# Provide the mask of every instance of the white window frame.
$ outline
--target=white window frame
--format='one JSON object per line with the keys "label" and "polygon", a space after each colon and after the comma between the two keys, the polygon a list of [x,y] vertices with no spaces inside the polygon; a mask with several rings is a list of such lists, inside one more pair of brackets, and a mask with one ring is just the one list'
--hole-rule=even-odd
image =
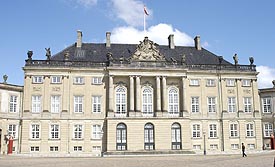
{"label": "white window frame", "polygon": [[207,79],[206,82],[206,86],[211,87],[215,87],[216,85],[215,79]]}
{"label": "white window frame", "polygon": [[95,125],[92,125],[92,139],[101,139],[102,135],[102,129],[101,125],[97,124],[93,124]]}
{"label": "white window frame", "polygon": [[125,117],[127,113],[127,88],[123,86],[118,86],[115,91],[115,112],[116,110],[115,115],[117,117]]}
{"label": "white window frame", "polygon": [[76,152],[82,152],[83,151],[83,147],[81,146],[73,146],[73,151]]}
{"label": "white window frame", "polygon": [[81,124],[75,124],[73,128],[73,139],[83,139],[84,135],[83,133],[84,131],[84,126]]}
{"label": "white window frame", "polygon": [[41,112],[42,100],[42,96],[40,95],[32,95],[32,113],[40,113]]}
{"label": "white window frame", "polygon": [[252,123],[247,123],[246,126],[246,137],[255,137],[254,128],[254,124]]}
{"label": "white window frame", "polygon": [[43,83],[43,76],[32,76],[32,83],[39,84]]}
{"label": "white window frame", "polygon": [[250,97],[245,97],[243,98],[244,106],[244,112],[247,113],[251,113],[252,111],[252,98]]}
{"label": "white window frame", "polygon": [[61,82],[61,76],[52,76],[51,79],[51,83],[54,84],[60,84]]}
{"label": "white window frame", "polygon": [[230,123],[229,126],[229,132],[230,130],[229,135],[232,139],[233,138],[239,137],[239,130],[237,129],[239,129],[238,125],[239,127],[238,123]]}
{"label": "white window frame", "polygon": [[209,146],[211,150],[218,150],[218,144],[210,144]]}
{"label": "white window frame", "polygon": [[262,100],[262,109],[263,113],[271,113],[271,97],[263,97]]}
{"label": "white window frame", "polygon": [[209,138],[217,138],[217,130],[218,132],[217,128],[217,124],[209,124]]}
{"label": "white window frame", "polygon": [[76,76],[78,77],[74,77],[74,84],[81,85],[85,83],[84,77]]}
{"label": "white window frame", "polygon": [[228,111],[229,113],[233,113],[236,112],[236,97],[228,97]]}
{"label": "white window frame", "polygon": [[30,139],[40,139],[40,124],[31,124],[30,127]]}
{"label": "white window frame", "polygon": [[235,79],[226,79],[226,86],[231,87],[235,86],[236,83],[234,82],[236,82]]}
{"label": "white window frame", "polygon": [[199,109],[200,109],[199,102],[199,97],[191,97],[191,112],[194,113],[199,113],[200,112]]}
{"label": "white window frame", "polygon": [[153,100],[154,102],[153,88],[148,86],[144,86],[146,87],[143,87],[142,92],[142,115],[146,117],[152,117],[154,113],[154,108],[153,104],[154,106]]}
{"label": "white window frame", "polygon": [[208,112],[211,113],[216,113],[216,97],[209,97],[207,98],[208,106]]}
{"label": "white window frame", "polygon": [[102,100],[101,96],[92,96],[92,112],[95,113],[101,113],[101,98]]}
{"label": "white window frame", "polygon": [[59,147],[57,146],[50,146],[49,151],[52,152],[58,152],[59,151]]}
{"label": "white window frame", "polygon": [[59,95],[51,95],[51,113],[59,113],[60,111],[60,110],[61,102],[60,104],[61,96]]}
{"label": "white window frame", "polygon": [[249,79],[243,79],[242,82],[242,86],[245,87],[250,87],[251,85],[251,80]]}
{"label": "white window frame", "polygon": [[10,96],[9,107],[9,112],[14,113],[18,112],[17,111],[18,96],[14,95],[12,95]]}
{"label": "white window frame", "polygon": [[78,96],[74,96],[74,113],[83,113],[84,101],[84,97],[80,95],[76,95]]}
{"label": "white window frame", "polygon": [[30,152],[39,152],[40,151],[40,147],[38,146],[31,146],[30,148]]}
{"label": "white window frame", "polygon": [[171,88],[169,88],[168,91],[168,111],[169,115],[178,116],[179,114],[179,92],[177,88],[173,87]]}
{"label": "white window frame", "polygon": [[13,136],[14,139],[17,139],[18,137],[18,125],[14,124],[9,124],[8,127],[8,134]]}
{"label": "white window frame", "polygon": [[231,148],[232,150],[236,150],[239,149],[239,144],[231,144]]}
{"label": "white window frame", "polygon": [[264,123],[264,127],[263,125],[264,131],[264,137],[270,137],[271,135],[272,133],[273,135],[273,124],[271,123]]}
{"label": "white window frame", "polygon": [[199,86],[199,84],[200,86],[199,79],[190,79],[190,86]]}
{"label": "white window frame", "polygon": [[92,77],[92,84],[97,85],[98,85],[102,84],[102,77]]}
{"label": "white window frame", "polygon": [[60,125],[58,124],[50,124],[49,129],[49,139],[60,139]]}
{"label": "white window frame", "polygon": [[201,138],[201,125],[199,124],[193,124],[192,127],[192,138]]}

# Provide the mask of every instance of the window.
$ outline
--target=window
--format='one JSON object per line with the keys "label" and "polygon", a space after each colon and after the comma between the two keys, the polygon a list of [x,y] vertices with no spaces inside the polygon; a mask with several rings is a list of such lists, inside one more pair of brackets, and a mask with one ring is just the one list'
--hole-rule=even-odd
{"label": "window", "polygon": [[236,98],[234,97],[228,97],[228,112],[236,112]]}
{"label": "window", "polygon": [[51,98],[51,113],[59,113],[60,111],[60,96],[58,95],[52,95]]}
{"label": "window", "polygon": [[216,144],[210,144],[210,149],[213,150],[217,150],[218,149],[218,145]]}
{"label": "window", "polygon": [[213,79],[207,79],[207,81],[206,86],[213,87],[215,86],[215,80]]}
{"label": "window", "polygon": [[149,123],[147,123],[144,128],[144,149],[147,150],[153,150],[155,149],[154,140],[154,128],[153,124]]}
{"label": "window", "polygon": [[33,76],[32,78],[32,82],[35,83],[43,83],[43,77],[41,76]]}
{"label": "window", "polygon": [[195,138],[200,138],[201,137],[200,126],[199,124],[194,124],[192,127],[192,137]]}
{"label": "window", "polygon": [[255,149],[255,144],[247,144],[249,150],[250,149],[252,150]]}
{"label": "window", "polygon": [[101,96],[93,96],[92,98],[92,102],[93,110],[92,108],[93,113],[100,113],[101,111]]}
{"label": "window", "polygon": [[238,137],[238,124],[235,123],[231,123],[230,126],[230,137]]}
{"label": "window", "polygon": [[93,77],[92,80],[92,84],[102,84],[102,78],[100,77]]}
{"label": "window", "polygon": [[143,89],[142,96],[142,112],[144,116],[153,116],[153,92],[152,88],[148,87],[146,87]]}
{"label": "window", "polygon": [[191,97],[191,109],[192,113],[196,113],[199,112],[199,97]]}
{"label": "window", "polygon": [[10,98],[10,103],[9,104],[10,108],[10,112],[14,112],[13,113],[17,112],[17,96],[11,95]]}
{"label": "window", "polygon": [[252,112],[252,106],[251,101],[251,97],[244,97],[244,112],[248,113]]}
{"label": "window", "polygon": [[242,81],[242,86],[247,87],[251,86],[251,80],[245,79],[243,80]]}
{"label": "window", "polygon": [[37,146],[31,146],[30,148],[30,152],[39,152],[39,147]]}
{"label": "window", "polygon": [[177,150],[181,149],[182,145],[181,144],[181,127],[178,123],[174,123],[171,128],[172,138],[172,150]]}
{"label": "window", "polygon": [[254,137],[254,124],[250,123],[248,124],[246,124],[246,136],[249,137]]}
{"label": "window", "polygon": [[191,79],[190,82],[190,86],[199,86],[199,80],[197,79]]}
{"label": "window", "polygon": [[116,144],[117,150],[127,150],[127,129],[125,124],[121,123],[117,125],[116,134]]}
{"label": "window", "polygon": [[52,76],[51,81],[51,83],[56,84],[61,83],[61,76]]}
{"label": "window", "polygon": [[264,126],[264,137],[270,137],[273,132],[273,127],[271,123],[265,123]]}
{"label": "window", "polygon": [[74,146],[73,149],[74,147],[74,151],[79,152],[77,151],[82,151],[82,146]]}
{"label": "window", "polygon": [[101,151],[101,146],[92,146],[92,151]]}
{"label": "window", "polygon": [[226,81],[226,85],[229,86],[235,86],[235,79],[227,79]]}
{"label": "window", "polygon": [[49,138],[52,139],[59,139],[59,125],[57,124],[51,124],[50,127],[50,131]]}
{"label": "window", "polygon": [[216,112],[216,98],[214,97],[208,97],[208,112],[210,113],[212,113]]}
{"label": "window", "polygon": [[33,113],[37,113],[41,112],[41,96],[39,95],[33,95],[32,98],[32,111]]}
{"label": "window", "polygon": [[271,113],[271,98],[269,97],[264,97],[266,98],[262,98],[262,101],[263,113]]}
{"label": "window", "polygon": [[210,124],[209,127],[209,137],[212,138],[217,138],[217,125],[215,124]]}
{"label": "window", "polygon": [[83,126],[78,124],[76,125],[74,125],[74,139],[82,139],[83,137]]}
{"label": "window", "polygon": [[169,106],[168,110],[169,114],[179,114],[179,97],[177,89],[173,88],[171,88],[168,93],[168,106]]}
{"label": "window", "polygon": [[38,124],[32,124],[31,127],[31,132],[30,136],[31,134],[30,138],[33,139],[39,139],[40,137],[40,125]]}
{"label": "window", "polygon": [[101,139],[101,125],[93,125],[92,128],[92,139]]}
{"label": "window", "polygon": [[239,149],[239,144],[231,144],[231,148],[232,150]]}
{"label": "window", "polygon": [[84,78],[82,77],[75,77],[74,80],[74,84],[84,84]]}
{"label": "window", "polygon": [[119,115],[126,115],[126,107],[127,101],[126,92],[126,88],[121,86],[117,88],[116,91],[116,114]]}
{"label": "window", "polygon": [[58,146],[50,146],[50,152],[58,152]]}
{"label": "window", "polygon": [[193,145],[193,149],[196,150],[201,150],[201,145]]}
{"label": "window", "polygon": [[74,112],[77,113],[82,113],[83,111],[83,96],[74,96]]}
{"label": "window", "polygon": [[15,140],[18,136],[17,135],[17,125],[13,124],[9,124],[11,125],[8,125],[8,134],[13,136],[13,137]]}

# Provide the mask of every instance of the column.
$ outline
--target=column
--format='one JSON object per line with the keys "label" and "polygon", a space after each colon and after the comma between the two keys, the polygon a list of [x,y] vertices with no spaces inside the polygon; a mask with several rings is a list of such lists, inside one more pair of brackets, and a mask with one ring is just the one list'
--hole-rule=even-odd
{"label": "column", "polygon": [[168,100],[167,95],[167,87],[166,80],[166,76],[163,76],[162,79],[162,110],[163,112],[167,112],[167,98]]}
{"label": "column", "polygon": [[130,78],[130,112],[133,112],[134,110],[134,76],[129,76]]}
{"label": "column", "polygon": [[136,76],[136,112],[140,112],[141,111],[140,106],[140,95],[141,93],[140,88],[141,90],[140,85],[140,76]]}
{"label": "column", "polygon": [[156,82],[157,94],[156,92],[157,96],[157,100],[156,111],[159,112],[161,111],[161,101],[160,86],[160,77],[158,76],[156,76]]}
{"label": "column", "polygon": [[114,90],[113,85],[113,76],[109,75],[109,106],[108,113],[108,117],[113,117],[114,116],[114,112],[113,114],[114,111],[113,106],[113,88]]}
{"label": "column", "polygon": [[180,100],[182,107],[181,105],[182,109],[182,112],[181,110],[182,114],[180,114],[184,117],[188,116],[187,109],[186,107],[188,106],[184,103],[186,103],[186,83],[185,85],[186,76],[185,76],[183,77],[182,78],[182,99]]}

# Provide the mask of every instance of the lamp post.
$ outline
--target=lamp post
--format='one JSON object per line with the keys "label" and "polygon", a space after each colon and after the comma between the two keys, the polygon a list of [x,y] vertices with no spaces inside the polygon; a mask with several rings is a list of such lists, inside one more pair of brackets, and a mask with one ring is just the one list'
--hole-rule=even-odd
{"label": "lamp post", "polygon": [[206,155],[206,141],[205,137],[206,133],[207,132],[203,131],[203,135],[204,143],[204,153],[203,151],[204,155]]}

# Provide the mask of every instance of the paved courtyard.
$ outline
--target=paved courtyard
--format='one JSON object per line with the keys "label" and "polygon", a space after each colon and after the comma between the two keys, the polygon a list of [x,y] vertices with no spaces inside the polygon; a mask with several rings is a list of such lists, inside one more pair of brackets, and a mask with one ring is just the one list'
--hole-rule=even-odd
{"label": "paved courtyard", "polygon": [[248,157],[244,158],[239,155],[209,155],[205,156],[201,155],[180,155],[158,156],[119,157],[88,158],[63,157],[63,158],[37,157],[29,157],[17,155],[15,156],[0,156],[0,167],[76,167],[140,167],[271,167],[274,165],[274,161],[275,151],[270,151],[266,152],[254,154],[249,154]]}

